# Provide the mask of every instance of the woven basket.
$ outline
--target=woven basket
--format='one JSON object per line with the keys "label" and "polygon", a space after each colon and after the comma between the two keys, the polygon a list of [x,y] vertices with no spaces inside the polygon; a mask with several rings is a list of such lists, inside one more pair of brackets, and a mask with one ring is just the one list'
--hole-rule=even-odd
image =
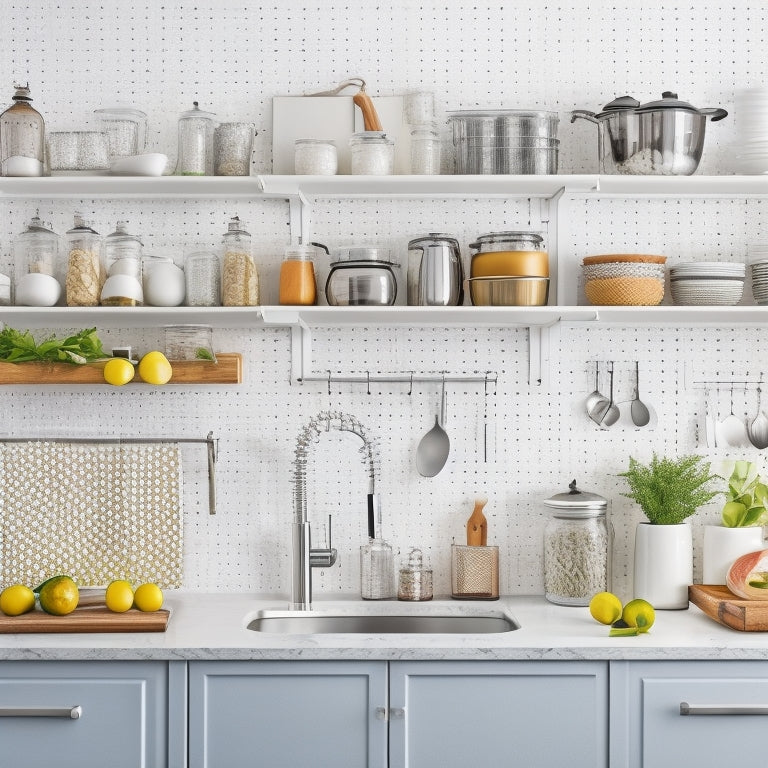
{"label": "woven basket", "polygon": [[619,277],[617,278],[603,278],[588,280],[585,284],[585,294],[590,303],[594,305],[656,306],[661,303],[664,296],[664,284],[663,280],[647,277]]}
{"label": "woven basket", "polygon": [[664,264],[629,262],[610,262],[604,263],[583,265],[582,269],[585,281],[602,278],[635,277],[647,277],[664,280],[665,268]]}
{"label": "woven basket", "polygon": [[609,254],[605,255],[600,255],[583,257],[583,265],[623,262],[646,263],[663,264],[667,261],[665,256],[637,254]]}

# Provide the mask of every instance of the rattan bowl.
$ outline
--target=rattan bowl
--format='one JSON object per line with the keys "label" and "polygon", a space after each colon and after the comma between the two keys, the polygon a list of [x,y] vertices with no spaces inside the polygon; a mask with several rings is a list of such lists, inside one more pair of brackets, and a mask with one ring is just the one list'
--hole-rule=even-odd
{"label": "rattan bowl", "polygon": [[585,294],[589,302],[594,305],[653,306],[660,304],[664,296],[664,280],[652,277],[610,277],[587,280],[585,284]]}

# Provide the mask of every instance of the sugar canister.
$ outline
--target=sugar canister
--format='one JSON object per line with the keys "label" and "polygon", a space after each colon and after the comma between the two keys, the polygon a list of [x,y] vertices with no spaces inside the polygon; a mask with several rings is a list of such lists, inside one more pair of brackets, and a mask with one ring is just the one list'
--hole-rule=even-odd
{"label": "sugar canister", "polygon": [[587,606],[595,593],[608,590],[611,543],[610,531],[606,522],[607,500],[598,494],[578,491],[575,480],[570,483],[568,492],[556,494],[543,502],[551,516],[545,527],[544,538],[544,583],[546,600],[560,605]]}
{"label": "sugar canister", "polygon": [[252,147],[255,134],[255,127],[253,123],[247,122],[226,122],[217,125],[214,131],[214,173],[218,176],[250,176]]}
{"label": "sugar canister", "polygon": [[127,232],[127,222],[118,221],[114,232],[107,236],[104,241],[104,248],[107,277],[101,292],[101,304],[105,306],[137,306],[143,304],[144,300],[142,282],[142,244],[138,237]]}
{"label": "sugar canister", "polygon": [[197,250],[186,255],[184,269],[186,284],[186,306],[219,306],[221,302],[221,271],[219,257],[213,251]]}
{"label": "sugar canister", "polygon": [[0,115],[0,166],[3,176],[35,177],[44,175],[45,143],[45,130],[43,117],[31,105],[32,98],[28,84],[24,86],[17,86],[12,105]]}
{"label": "sugar canister", "polygon": [[59,272],[58,257],[59,237],[36,214],[30,221],[25,230],[15,238],[13,249],[16,274],[16,303],[28,306],[54,306],[58,301],[62,291]]}
{"label": "sugar canister", "polygon": [[337,148],[335,142],[331,140],[308,138],[295,139],[294,171],[298,175],[336,175],[338,168]]}
{"label": "sugar canister", "polygon": [[68,306],[98,306],[102,287],[106,275],[101,254],[101,239],[98,233],[87,224],[80,213],[74,213],[74,227],[67,231],[65,236],[68,248],[65,284],[66,294],[66,302]]}
{"label": "sugar canister", "polygon": [[394,141],[381,131],[362,131],[354,134],[349,141],[351,153],[351,175],[390,175],[394,173]]}
{"label": "sugar canister", "polygon": [[229,222],[228,229],[223,238],[222,305],[227,306],[255,306],[259,304],[259,277],[252,255],[251,234],[244,230],[239,217],[235,216]]}
{"label": "sugar canister", "polygon": [[212,113],[201,110],[196,100],[192,109],[181,114],[178,123],[178,157],[175,175],[213,175],[213,135],[217,117]]}

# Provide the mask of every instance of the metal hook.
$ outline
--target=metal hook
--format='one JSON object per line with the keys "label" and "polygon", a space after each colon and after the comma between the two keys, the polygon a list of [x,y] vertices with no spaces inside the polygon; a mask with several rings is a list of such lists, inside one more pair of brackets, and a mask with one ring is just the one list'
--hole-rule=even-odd
{"label": "metal hook", "polygon": [[328,396],[330,399],[331,395],[331,381],[332,373],[330,369],[328,371]]}
{"label": "metal hook", "polygon": [[370,387],[370,371],[366,370],[367,390],[367,394],[369,395],[371,394]]}
{"label": "metal hook", "polygon": [[410,383],[409,387],[408,396],[411,396],[413,391],[413,380],[414,374],[412,370],[410,373]]}

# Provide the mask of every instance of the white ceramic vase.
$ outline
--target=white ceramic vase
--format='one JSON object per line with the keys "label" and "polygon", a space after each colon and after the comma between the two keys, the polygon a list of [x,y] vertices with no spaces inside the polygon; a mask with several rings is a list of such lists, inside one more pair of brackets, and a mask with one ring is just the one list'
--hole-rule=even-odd
{"label": "white ceramic vase", "polygon": [[703,583],[709,585],[725,585],[728,570],[734,561],[742,555],[764,549],[763,528],[759,526],[753,527],[730,528],[719,525],[705,525],[704,529],[703,548]]}
{"label": "white ceramic vase", "polygon": [[637,525],[635,540],[634,565],[634,596],[648,601],[657,609],[684,609],[688,607],[688,586],[693,582],[693,554],[691,526],[687,523],[672,525],[659,525],[643,522]]}

